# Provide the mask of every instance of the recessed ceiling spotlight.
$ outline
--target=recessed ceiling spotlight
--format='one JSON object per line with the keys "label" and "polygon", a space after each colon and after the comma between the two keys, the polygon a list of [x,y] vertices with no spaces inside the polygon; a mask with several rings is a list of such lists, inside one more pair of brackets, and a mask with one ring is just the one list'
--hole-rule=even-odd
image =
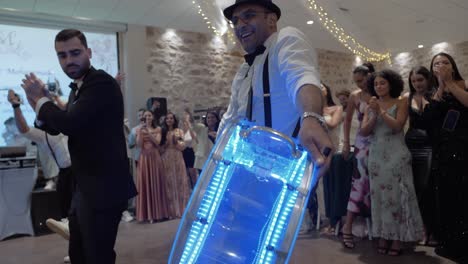
{"label": "recessed ceiling spotlight", "polygon": [[420,44],[419,43],[418,48],[424,48],[424,45]]}
{"label": "recessed ceiling spotlight", "polygon": [[306,22],[309,26],[310,25],[314,24],[314,21],[310,20]]}

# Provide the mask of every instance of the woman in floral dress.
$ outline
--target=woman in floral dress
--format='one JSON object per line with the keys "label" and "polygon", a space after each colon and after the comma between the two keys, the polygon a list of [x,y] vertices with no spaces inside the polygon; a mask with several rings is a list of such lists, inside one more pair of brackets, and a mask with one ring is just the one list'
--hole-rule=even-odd
{"label": "woman in floral dress", "polygon": [[[352,249],[355,247],[352,230],[354,219],[356,215],[368,215],[370,210],[369,180],[367,167],[368,151],[370,136],[363,136],[358,130],[354,145],[354,155],[357,167],[353,176],[351,190],[350,192],[345,223],[343,227],[343,245],[347,248]],[[367,81],[369,77],[374,71],[374,67],[370,62],[356,68],[353,72],[353,80],[360,89],[352,92],[347,106],[343,129],[344,133],[344,137],[342,153],[345,160],[351,158],[350,153],[350,135],[352,119],[355,111],[357,111],[360,128],[364,116],[364,112],[371,97],[367,85]]]}
{"label": "woman in floral dress", "polygon": [[361,131],[362,135],[373,135],[369,149],[368,167],[370,182],[372,229],[373,235],[379,238],[378,253],[396,256],[401,254],[402,242],[417,241],[423,237],[424,230],[413,181],[411,155],[404,141],[403,127],[408,116],[408,108],[407,99],[399,99],[404,83],[400,75],[392,70],[384,70],[373,75],[369,80],[369,91],[374,95],[369,102],[369,106],[365,114]]}

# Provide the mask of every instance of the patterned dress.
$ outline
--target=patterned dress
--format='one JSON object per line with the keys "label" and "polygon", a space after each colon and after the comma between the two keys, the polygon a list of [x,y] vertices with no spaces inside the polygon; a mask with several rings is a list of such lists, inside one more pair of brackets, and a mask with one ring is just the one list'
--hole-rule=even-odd
{"label": "patterned dress", "polygon": [[[367,168],[369,153],[368,149],[370,142],[371,136],[366,137],[362,136],[358,132],[356,136],[354,152],[355,157],[357,161],[357,169],[355,175],[353,175],[351,192],[350,193],[347,210],[354,213],[358,213],[365,216],[369,215],[371,203],[369,191],[369,185],[368,166]],[[357,108],[358,114],[358,119],[361,127],[365,109],[367,108],[367,103],[361,100]]]}
{"label": "patterned dress", "polygon": [[175,129],[168,132],[162,158],[165,170],[166,191],[168,200],[169,216],[175,218],[180,218],[183,214],[190,197],[190,185],[183,156],[182,151],[178,146],[178,144],[182,139],[183,132],[179,129]]}
{"label": "patterned dress", "polygon": [[[166,191],[164,179],[164,169],[159,150],[159,146],[155,144],[148,138],[143,138],[143,143],[141,149],[137,171],[137,187],[138,193],[136,204],[136,217],[138,221],[153,220],[161,220],[169,216],[168,212],[167,203]],[[149,129],[150,133],[155,137],[161,131],[154,129]],[[140,133],[140,128],[138,128],[137,133]]]}
{"label": "patterned dress", "polygon": [[[387,240],[410,241],[416,241],[421,239],[423,235],[423,224],[419,209],[413,181],[411,161],[411,154],[405,144],[403,132],[394,133],[390,127],[385,124],[381,117],[378,117],[369,149],[368,165],[370,181],[370,189],[372,204],[371,208],[372,220],[372,229],[373,235]],[[396,104],[387,110],[388,114],[394,118],[396,115],[397,109]]]}

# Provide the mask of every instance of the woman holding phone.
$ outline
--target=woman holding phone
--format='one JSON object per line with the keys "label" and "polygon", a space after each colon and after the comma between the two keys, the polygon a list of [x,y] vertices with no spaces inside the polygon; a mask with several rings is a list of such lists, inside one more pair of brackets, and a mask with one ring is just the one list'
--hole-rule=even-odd
{"label": "woman holding phone", "polygon": [[141,126],[136,129],[136,137],[137,145],[142,149],[139,158],[139,164],[137,168],[137,187],[138,193],[136,205],[136,217],[138,221],[148,221],[151,223],[158,220],[162,220],[169,217],[164,179],[164,169],[159,150],[161,139],[161,127],[154,127],[153,113],[147,109],[143,115]]}
{"label": "woman holding phone", "polygon": [[431,178],[431,185],[435,202],[436,229],[435,234],[440,243],[436,250],[437,254],[454,260],[460,263],[468,263],[468,258],[466,253],[468,242],[468,165],[468,84],[461,76],[454,60],[449,54],[439,53],[434,56],[431,63],[430,70],[434,77],[434,82],[437,89],[425,110],[424,117],[432,143],[433,151]]}

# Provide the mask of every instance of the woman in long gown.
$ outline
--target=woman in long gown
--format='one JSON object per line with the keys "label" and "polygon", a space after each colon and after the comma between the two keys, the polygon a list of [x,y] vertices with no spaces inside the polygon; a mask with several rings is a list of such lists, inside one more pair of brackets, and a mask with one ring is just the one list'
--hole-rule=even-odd
{"label": "woman in long gown", "polygon": [[[369,178],[367,170],[368,148],[370,140],[370,136],[362,136],[358,130],[354,145],[354,155],[356,159],[356,165],[357,167],[353,176],[351,190],[350,192],[345,223],[343,227],[343,245],[347,248],[352,249],[355,247],[352,230],[354,219],[356,215],[368,215],[370,211]],[[350,158],[350,131],[354,112],[357,111],[359,121],[361,126],[365,110],[371,97],[367,85],[367,80],[374,71],[373,64],[368,63],[357,67],[353,72],[353,80],[360,89],[352,92],[346,110],[346,116],[344,122],[344,137],[342,154],[344,159]]]}
{"label": "woman in long gown", "polygon": [[370,182],[372,229],[373,235],[379,238],[378,253],[396,256],[402,253],[402,242],[417,241],[422,238],[424,231],[422,220],[418,206],[416,193],[414,188],[410,153],[404,141],[403,129],[408,115],[407,99],[398,99],[404,87],[404,82],[399,74],[391,70],[384,70],[373,75],[369,80],[369,91],[374,95],[369,102],[369,106],[365,114],[361,130],[361,135],[373,135],[369,149],[368,167]]}
{"label": "woman in long gown", "polygon": [[405,141],[412,155],[412,164],[414,183],[419,206],[425,227],[425,234],[421,244],[426,245],[435,245],[436,242],[433,236],[434,225],[433,206],[433,198],[428,188],[429,178],[431,165],[432,153],[431,143],[423,122],[423,115],[424,109],[428,103],[433,93],[432,75],[428,69],[422,66],[417,66],[411,70],[408,80],[410,93],[406,93],[404,97],[408,99],[409,127],[405,135]]}
{"label": "woman in long gown", "polygon": [[182,217],[190,195],[190,185],[182,152],[185,148],[185,144],[183,138],[183,131],[178,126],[178,122],[176,116],[170,112],[164,117],[163,126],[162,141],[163,149],[162,158],[165,170],[166,191],[168,199],[169,216],[172,218],[178,218]]}
{"label": "woman in long gown", "polygon": [[164,169],[159,150],[159,146],[161,139],[161,128],[153,126],[153,114],[148,110],[144,112],[143,118],[145,121],[141,126],[136,129],[136,141],[141,150],[139,158],[139,164],[137,168],[137,185],[138,193],[136,207],[136,217],[138,221],[153,221],[165,219],[169,216],[168,212],[167,203],[166,190],[164,178]]}
{"label": "woman in long gown", "polygon": [[433,153],[431,176],[431,186],[435,200],[436,230],[435,234],[439,244],[435,252],[442,256],[450,258],[459,263],[468,263],[468,166],[468,82],[464,81],[459,72],[455,61],[449,54],[439,53],[433,57],[430,70],[433,74],[437,91],[432,98],[424,113],[424,118],[429,126],[428,131],[432,141]]}

